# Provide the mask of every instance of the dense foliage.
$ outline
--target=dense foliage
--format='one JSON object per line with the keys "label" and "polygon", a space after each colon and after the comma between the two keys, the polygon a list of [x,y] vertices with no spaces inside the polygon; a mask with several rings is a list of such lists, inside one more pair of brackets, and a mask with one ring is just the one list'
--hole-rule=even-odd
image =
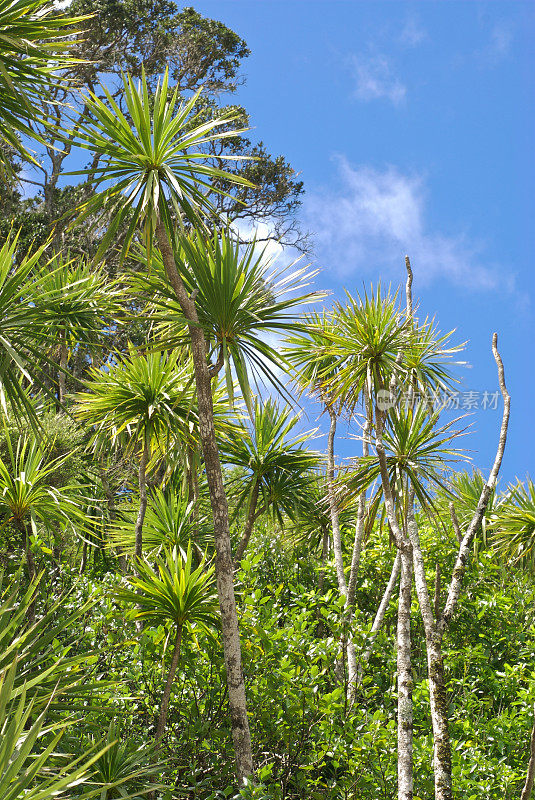
{"label": "dense foliage", "polygon": [[[283,157],[273,158],[243,135],[248,121],[244,108],[218,108],[216,96],[235,90],[247,45],[223,24],[167,2],[75,2],[64,12],[42,0],[0,0],[0,85],[8,94],[0,113],[3,209],[0,221],[0,564],[0,794],[3,800],[63,798],[199,798],[419,800],[527,800],[532,789],[535,754],[529,748],[535,690],[535,491],[530,479],[501,490],[496,484],[507,437],[510,402],[496,336],[491,344],[504,404],[496,458],[489,475],[460,469],[459,421],[445,415],[444,395],[456,381],[454,344],[414,311],[410,260],[404,299],[378,287],[306,314],[306,306],[323,301],[307,269],[272,265],[256,242],[240,242],[240,220],[269,221],[291,240],[301,187]],[[299,419],[297,395],[330,421],[327,445]],[[355,457],[341,466],[334,457],[341,419],[355,436]],[[81,149],[90,153],[80,184],[63,183],[64,164]],[[36,196],[22,200],[20,165],[42,172]]]}

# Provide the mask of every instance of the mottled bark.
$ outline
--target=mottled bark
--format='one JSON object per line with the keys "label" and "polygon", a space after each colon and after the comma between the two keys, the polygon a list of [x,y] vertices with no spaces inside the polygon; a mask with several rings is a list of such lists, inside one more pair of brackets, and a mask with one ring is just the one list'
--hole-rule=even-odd
{"label": "mottled bark", "polygon": [[139,508],[134,530],[135,536],[135,553],[136,569],[138,562],[143,558],[143,526],[146,513],[148,499],[147,496],[147,478],[146,473],[149,460],[149,450],[148,445],[145,441],[141,455],[138,473],[139,493]]}
{"label": "mottled bark", "polygon": [[[348,585],[346,607],[353,614],[355,610],[355,599],[358,571],[362,549],[362,545],[365,527],[365,523],[367,502],[366,494],[364,492],[358,497],[356,527]],[[370,445],[370,437],[372,426],[372,415],[371,406],[368,388],[365,386],[364,393],[365,417],[365,423],[363,428],[362,447],[362,454],[364,458],[369,457]]]}
{"label": "mottled bark", "polygon": [[236,770],[239,783],[253,772],[252,747],[247,713],[238,624],[233,578],[234,574],[230,537],[228,507],[215,432],[211,384],[204,333],[199,324],[194,301],[189,297],[176,267],[171,244],[163,223],[159,221],[156,228],[156,234],[168,279],[176,295],[182,311],[188,323],[198,401],[199,428],[214,524],[216,582],[221,616],[221,625],[233,740],[236,759]]}
{"label": "mottled bark", "polygon": [[375,616],[368,639],[368,644],[363,654],[360,659],[358,670],[357,685],[361,685],[362,681],[364,670],[370,659],[377,636],[383,624],[387,609],[391,601],[400,572],[401,566],[401,555],[399,551],[396,556],[388,583]]}
{"label": "mottled bark", "polygon": [[531,735],[530,746],[530,756],[526,778],[526,780],[522,792],[520,800],[527,800],[531,797],[535,778],[535,704],[534,707],[534,718]]}
{"label": "mottled bark", "polygon": [[462,539],[453,572],[443,613],[439,622],[439,629],[443,632],[451,620],[460,596],[463,581],[474,538],[481,524],[492,492],[495,488],[505,449],[510,413],[510,396],[506,387],[503,363],[497,348],[497,334],[494,332],[492,340],[492,351],[497,367],[499,384],[504,404],[501,426],[495,459],[488,479],[482,490],[477,507]]}
{"label": "mottled bark", "polygon": [[407,254],[405,257],[405,264],[407,273],[407,277],[405,290],[406,298],[406,314],[408,319],[412,319],[413,313],[412,285],[413,279],[413,274],[410,262],[409,256]]}
{"label": "mottled bark", "polygon": [[[341,595],[345,598],[347,608],[348,587],[345,576],[338,504],[336,496],[334,444],[337,424],[337,418],[336,413],[332,406],[327,406],[330,417],[330,423],[327,448],[327,465],[326,484],[332,530],[333,548],[338,587]],[[358,665],[354,645],[345,635],[343,645],[346,652],[348,667],[348,697],[350,704],[352,701],[354,688],[356,683]],[[356,557],[356,568],[358,568],[358,561],[360,557],[360,545],[362,538],[361,534]],[[346,626],[350,626],[352,615],[350,611],[346,616]],[[341,675],[343,666],[340,660],[337,664],[337,673]]]}
{"label": "mottled bark", "polygon": [[385,417],[383,412],[376,404],[375,411],[375,417],[376,421],[375,432],[375,447],[379,465],[384,502],[387,518],[392,536],[399,550],[403,550],[407,543],[406,537],[402,531],[398,522],[395,509],[395,502],[389,477],[386,455],[383,439],[384,421]]}
{"label": "mottled bark", "polygon": [[433,608],[425,571],[425,567],[413,505],[409,504],[408,531],[413,553],[414,579],[425,633],[430,696],[430,706],[433,734],[434,753],[433,760],[435,787],[435,800],[453,800],[452,787],[451,748],[449,734],[449,721],[447,691],[445,679],[442,649],[443,634],[439,629],[433,613]]}
{"label": "mottled bark", "polygon": [[413,710],[412,691],[413,687],[411,657],[411,604],[412,564],[410,552],[401,552],[400,557],[401,567],[397,627],[397,680],[398,698],[397,702],[398,714],[397,734],[398,746],[398,800],[412,800],[413,796]]}
{"label": "mottled bark", "polygon": [[361,554],[365,527],[366,505],[366,497],[364,493],[359,496],[357,507],[357,515],[355,529],[355,533],[349,577],[347,586],[346,609],[351,617],[354,613],[358,572]]}
{"label": "mottled bark", "polygon": [[243,557],[252,533],[256,516],[256,510],[258,499],[260,486],[260,482],[256,480],[252,489],[247,511],[247,515],[243,535],[237,547],[234,559],[235,566],[238,566]]}
{"label": "mottled bark", "polygon": [[58,397],[60,408],[64,406],[66,395],[66,374],[68,359],[68,349],[66,341],[66,334],[64,330],[60,334],[60,352],[58,376]]}
{"label": "mottled bark", "polygon": [[330,539],[328,530],[323,531],[322,541],[321,564],[318,576],[318,592],[321,594],[323,590],[325,574],[325,566],[327,561],[329,550],[329,543]]}
{"label": "mottled bark", "polygon": [[[411,599],[412,577],[412,551],[409,549],[400,551],[400,562],[401,572],[399,596],[397,630],[397,669],[398,705],[398,800],[412,800],[414,791],[413,778],[413,722],[411,638]],[[407,318],[412,320],[412,272],[408,255],[405,259],[407,274],[406,293],[407,309]],[[414,493],[410,491],[409,504],[414,504]]]}
{"label": "mottled bark", "polygon": [[434,609],[435,619],[439,619],[440,615],[441,603],[441,575],[440,564],[437,560],[435,571],[435,578],[434,601]]}
{"label": "mottled bark", "polygon": [[156,745],[159,746],[165,730],[167,719],[169,703],[172,685],[178,665],[180,657],[182,634],[182,625],[178,625],[177,628],[172,659],[163,694],[160,709],[155,738]]}
{"label": "mottled bark", "polygon": [[426,642],[431,712],[434,744],[434,754],[433,759],[435,790],[435,800],[453,800],[451,748],[449,733],[449,721],[447,689],[445,680],[442,647],[442,638],[437,632],[430,636],[426,636]]}
{"label": "mottled bark", "polygon": [[348,589],[345,577],[339,517],[339,510],[336,496],[335,479],[335,465],[334,446],[337,423],[336,411],[329,404],[327,407],[330,417],[330,423],[327,447],[327,454],[326,485],[330,516],[332,528],[333,548],[338,587],[341,594],[346,598]]}
{"label": "mottled bark", "polygon": [[[345,606],[347,621],[350,625],[355,612],[357,580],[364,535],[367,503],[366,493],[362,492],[358,499],[355,532]],[[361,673],[361,667],[356,655],[354,644],[350,638],[347,651],[348,667],[349,701],[352,706],[355,699],[356,691]],[[362,448],[364,458],[369,455],[369,440],[372,424],[371,406],[367,386],[364,390],[365,422],[363,429]]]}

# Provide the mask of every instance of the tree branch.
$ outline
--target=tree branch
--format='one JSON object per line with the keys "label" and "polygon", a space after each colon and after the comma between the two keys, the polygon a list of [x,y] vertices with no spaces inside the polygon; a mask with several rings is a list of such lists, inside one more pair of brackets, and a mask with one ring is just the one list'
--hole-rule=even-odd
{"label": "tree branch", "polygon": [[497,367],[500,389],[504,403],[501,427],[495,460],[488,479],[481,492],[478,504],[460,545],[449,588],[444,611],[438,623],[440,631],[442,634],[451,620],[459,599],[472,543],[476,533],[480,526],[492,492],[496,485],[498,475],[501,465],[506,444],[510,411],[510,396],[506,387],[503,363],[497,348],[497,333],[493,333],[492,350]]}

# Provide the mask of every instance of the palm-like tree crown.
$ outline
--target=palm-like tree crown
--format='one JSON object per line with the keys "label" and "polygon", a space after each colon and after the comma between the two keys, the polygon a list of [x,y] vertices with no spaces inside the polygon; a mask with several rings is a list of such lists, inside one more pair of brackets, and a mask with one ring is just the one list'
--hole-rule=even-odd
{"label": "palm-like tree crown", "polygon": [[38,292],[36,284],[29,279],[36,270],[46,248],[41,247],[33,253],[25,255],[15,264],[18,236],[8,239],[0,249],[0,401],[3,411],[7,415],[9,405],[35,420],[35,412],[21,384],[21,378],[25,378],[31,384],[37,370],[37,366],[43,359],[43,351],[49,343],[41,323],[39,311],[32,300]]}
{"label": "palm-like tree crown", "polygon": [[333,402],[333,386],[338,360],[333,351],[333,342],[337,325],[335,316],[325,312],[321,314],[311,313],[303,317],[304,328],[292,336],[287,337],[287,345],[284,351],[295,372],[297,385],[300,392],[307,392],[318,397],[330,406]]}
{"label": "palm-like tree crown", "polygon": [[[245,399],[251,407],[248,373],[249,365],[255,374],[282,387],[275,376],[275,369],[285,366],[285,360],[268,339],[280,332],[300,328],[301,322],[297,316],[297,307],[320,296],[313,292],[301,293],[314,275],[304,267],[298,268],[293,264],[281,269],[266,257],[264,250],[259,250],[254,243],[242,247],[235,237],[228,233],[207,238],[199,234],[177,237],[174,250],[177,268],[189,294],[194,293],[198,316],[211,352],[224,368],[229,396],[233,396],[232,367],[235,372]],[[165,272],[159,253],[153,252],[150,261],[145,250],[140,250],[137,257],[150,268],[147,274],[137,273],[134,280],[136,287],[150,297],[160,341],[169,346],[183,346],[188,340],[187,327],[175,295],[165,279]]]}
{"label": "palm-like tree crown", "polygon": [[405,372],[403,376],[405,386],[422,395],[431,398],[439,392],[449,390],[453,383],[457,382],[452,373],[451,366],[466,362],[451,362],[452,357],[464,348],[464,344],[456,345],[451,345],[450,340],[453,331],[446,334],[440,334],[433,320],[426,319],[423,323],[413,322],[410,335],[404,347],[402,355]]}
{"label": "palm-like tree crown", "polygon": [[[143,536],[143,548],[153,557],[165,550],[177,549],[181,556],[186,559],[187,545],[191,541],[198,554],[209,546],[214,532],[204,517],[196,520],[193,513],[193,504],[174,491],[172,487],[167,487],[165,491],[158,488],[151,492],[144,521]],[[134,531],[135,511],[121,513],[122,519],[113,525],[108,534],[110,544],[123,548],[126,552],[133,553],[135,549],[135,536]]]}
{"label": "palm-like tree crown", "polygon": [[[391,409],[386,418],[386,424],[383,434],[390,485],[401,497],[408,482],[422,505],[434,507],[432,489],[439,489],[448,492],[449,474],[452,464],[466,458],[461,449],[452,446],[452,442],[461,433],[454,427],[458,420],[453,420],[439,427],[439,412],[430,414],[427,403],[421,402],[412,407],[403,406]],[[379,460],[376,454],[355,459],[354,471],[343,481],[351,496],[360,494],[381,478]],[[377,492],[383,491],[380,483]]]}
{"label": "palm-like tree crown", "polygon": [[84,260],[65,258],[60,254],[55,254],[50,260],[36,275],[34,293],[31,289],[33,302],[38,310],[42,325],[51,341],[63,334],[67,343],[71,347],[77,344],[91,344],[95,342],[107,322],[107,318],[115,309],[115,293],[107,283],[103,271],[88,266]]}
{"label": "palm-like tree crown", "polygon": [[66,486],[60,491],[49,485],[48,479],[70,455],[70,453],[50,461],[46,457],[46,443],[37,442],[33,437],[20,437],[15,450],[8,439],[9,462],[0,459],[0,514],[3,518],[25,523],[33,519],[49,524],[57,523],[82,525],[86,524],[85,515],[81,513],[75,487]]}
{"label": "palm-like tree crown", "polygon": [[335,308],[336,332],[333,338],[332,352],[336,359],[334,378],[326,381],[336,396],[352,411],[360,400],[363,389],[367,386],[373,392],[388,388],[393,377],[399,380],[406,374],[406,369],[399,357],[410,341],[411,335],[411,326],[399,307],[396,295],[392,296],[389,292],[383,296],[380,286],[375,291],[353,298],[348,292],[346,305],[337,304]]}
{"label": "palm-like tree crown", "polygon": [[281,408],[276,402],[269,400],[262,404],[255,398],[253,418],[250,424],[243,423],[240,435],[225,440],[221,447],[224,459],[232,464],[245,470],[247,476],[238,495],[238,509],[245,503],[255,485],[259,486],[260,495],[265,509],[269,508],[277,515],[293,512],[305,484],[311,480],[311,471],[317,468],[321,460],[320,454],[306,448],[304,444],[310,440],[311,432],[299,433],[294,432],[299,420],[288,406]]}
{"label": "palm-like tree crown", "polygon": [[[234,136],[241,131],[219,130],[237,115],[227,116],[207,121],[194,112],[199,92],[188,101],[180,104],[177,89],[170,96],[167,70],[153,96],[149,96],[145,73],[136,85],[128,75],[123,77],[123,97],[127,110],[126,114],[121,110],[105,86],[100,86],[104,99],[92,93],[85,97],[91,120],[78,129],[78,143],[81,147],[99,152],[101,157],[96,170],[83,170],[76,174],[91,174],[94,185],[103,189],[83,203],[77,225],[88,216],[100,213],[103,209],[112,214],[112,222],[100,245],[96,258],[102,257],[122,221],[129,221],[122,254],[127,253],[135,231],[144,225],[147,243],[150,247],[157,220],[163,220],[168,230],[172,230],[171,209],[179,222],[185,214],[191,222],[198,222],[205,214],[212,215],[214,210],[206,195],[208,190],[217,191],[211,180],[219,177],[234,183],[251,184],[240,176],[220,170],[206,163],[207,158],[202,146],[210,142]],[[221,158],[232,159],[237,157],[221,155]]]}
{"label": "palm-like tree crown", "polygon": [[[32,136],[41,140],[32,127],[32,122],[47,122],[40,111],[42,100],[50,96],[50,91],[58,82],[57,73],[77,61],[68,52],[73,43],[72,38],[76,31],[76,26],[88,17],[71,18],[58,14],[57,6],[49,0],[0,0],[0,94],[2,101],[0,109],[0,138],[7,142],[26,157],[32,158],[21,145],[17,133]],[[0,168],[2,165],[2,152],[0,148]]]}
{"label": "palm-like tree crown", "polygon": [[167,625],[171,623],[180,628],[186,625],[190,627],[197,626],[207,629],[212,628],[216,623],[217,598],[212,568],[206,569],[204,562],[193,570],[192,548],[189,546],[184,560],[177,550],[168,551],[162,561],[158,563],[158,575],[155,574],[151,566],[145,562],[139,564],[139,577],[128,577],[132,589],[120,588],[116,590],[116,597],[123,601],[137,605],[136,617],[149,620],[154,624]]}
{"label": "palm-like tree crown", "polygon": [[122,358],[108,371],[93,369],[85,385],[88,391],[77,395],[77,412],[80,417],[93,424],[101,443],[105,440],[114,443],[126,437],[128,447],[135,447],[138,443],[166,448],[177,436],[177,425],[180,430],[179,436],[187,437],[189,433],[189,424],[195,417],[195,396],[190,365],[180,363],[178,354],[164,355],[157,353],[139,355],[131,348],[129,356]]}
{"label": "palm-like tree crown", "polygon": [[528,477],[525,484],[520,481],[509,489],[497,505],[490,522],[495,549],[501,557],[515,564],[519,564],[533,572],[535,568],[535,483]]}
{"label": "palm-like tree crown", "polygon": [[[290,533],[293,541],[299,544],[307,544],[314,552],[321,549],[323,536],[330,533],[332,529],[332,523],[327,494],[325,477],[316,472],[310,476],[305,487],[298,500],[299,504]],[[357,509],[352,499],[348,497],[346,501],[343,495],[340,499],[339,522],[341,530],[346,531],[355,525]]]}

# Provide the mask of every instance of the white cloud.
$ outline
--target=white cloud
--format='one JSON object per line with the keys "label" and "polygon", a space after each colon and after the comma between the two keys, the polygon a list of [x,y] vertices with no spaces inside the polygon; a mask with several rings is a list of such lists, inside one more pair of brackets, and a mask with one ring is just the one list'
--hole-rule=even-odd
{"label": "white cloud", "polygon": [[387,99],[395,105],[402,104],[406,96],[406,87],[393,72],[390,62],[384,55],[371,55],[363,58],[355,56],[351,58],[351,65],[355,80],[355,87],[354,94],[357,99],[367,101],[378,99]]}
{"label": "white cloud", "polygon": [[270,238],[273,234],[272,226],[265,222],[260,222],[256,223],[247,221],[238,220],[232,224],[232,227],[241,240],[245,242],[249,242],[256,238],[259,250],[264,250],[266,261],[273,261],[278,259],[284,253],[284,248],[279,242],[274,239]]}
{"label": "white cloud", "polygon": [[506,56],[510,51],[513,41],[513,31],[510,24],[502,22],[495,24],[490,34],[490,41],[487,50],[487,54],[491,59],[498,60]]}
{"label": "white cloud", "polygon": [[403,271],[405,253],[409,255],[421,283],[428,283],[438,278],[473,287],[491,289],[498,286],[511,289],[513,278],[505,287],[503,276],[499,275],[498,269],[483,263],[482,247],[462,233],[452,236],[430,229],[426,221],[426,190],[424,177],[416,174],[406,175],[392,166],[382,171],[364,167],[352,167],[344,157],[338,157],[340,189],[335,192],[314,192],[307,195],[304,204],[304,222],[315,234],[316,250],[321,267],[334,271],[342,278],[362,279],[378,272],[394,279]]}
{"label": "white cloud", "polygon": [[502,20],[496,22],[489,28],[485,25],[485,41],[482,47],[475,51],[474,56],[477,64],[483,68],[494,68],[504,60],[510,53],[514,43],[514,26],[512,20]]}
{"label": "white cloud", "polygon": [[415,17],[410,17],[406,22],[399,35],[399,39],[402,44],[408,47],[414,47],[425,41],[428,37],[427,31],[424,29]]}

